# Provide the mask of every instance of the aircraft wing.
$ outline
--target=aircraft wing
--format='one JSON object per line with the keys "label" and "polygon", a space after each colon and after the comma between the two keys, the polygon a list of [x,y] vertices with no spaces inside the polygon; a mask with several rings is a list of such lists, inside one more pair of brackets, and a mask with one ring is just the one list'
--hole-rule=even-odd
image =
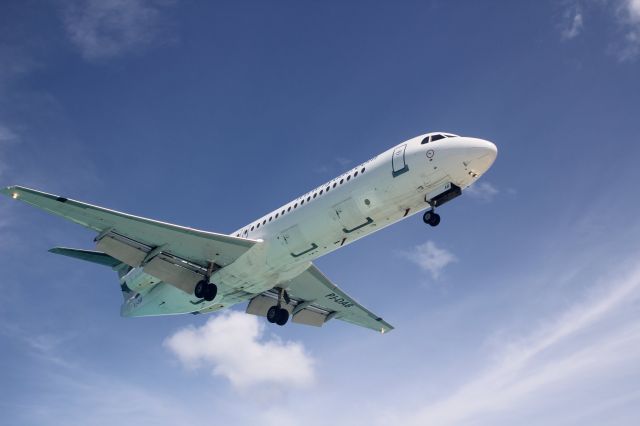
{"label": "aircraft wing", "polygon": [[[319,326],[332,319],[337,319],[374,330],[383,333],[390,331],[394,328],[380,317],[362,306],[333,283],[315,266],[311,265],[307,270],[289,282],[282,283],[281,287],[285,288],[290,300],[284,307],[289,310],[294,322],[310,325]],[[247,308],[247,313],[266,316],[267,309],[274,305],[278,295],[277,288],[268,291],[252,299]]]}
{"label": "aircraft wing", "polygon": [[136,267],[143,266],[147,272],[189,293],[205,273],[210,261],[222,267],[230,264],[254,245],[257,241],[180,226],[128,214],[104,208],[19,186],[12,186],[0,189],[1,193],[67,219],[97,232],[97,249],[128,265]]}

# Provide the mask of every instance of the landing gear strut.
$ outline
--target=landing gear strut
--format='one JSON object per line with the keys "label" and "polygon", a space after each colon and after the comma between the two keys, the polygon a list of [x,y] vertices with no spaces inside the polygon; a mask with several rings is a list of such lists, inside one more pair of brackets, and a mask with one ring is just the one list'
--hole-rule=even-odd
{"label": "landing gear strut", "polygon": [[206,301],[213,301],[217,294],[217,287],[214,283],[210,283],[210,279],[213,269],[213,263],[211,263],[208,269],[206,278],[198,282],[195,287],[194,291],[194,295],[198,298],[204,299]]}
{"label": "landing gear strut", "polygon": [[284,289],[279,289],[278,303],[275,305],[270,307],[267,313],[267,320],[271,323],[275,323],[283,327],[287,322],[289,318],[289,314],[288,310],[281,307],[283,301],[288,303],[289,299],[288,295]]}
{"label": "landing gear strut", "polygon": [[427,224],[433,227],[437,226],[440,222],[440,215],[435,212],[435,203],[433,202],[428,203],[431,205],[431,209],[426,211],[423,216],[423,221]]}

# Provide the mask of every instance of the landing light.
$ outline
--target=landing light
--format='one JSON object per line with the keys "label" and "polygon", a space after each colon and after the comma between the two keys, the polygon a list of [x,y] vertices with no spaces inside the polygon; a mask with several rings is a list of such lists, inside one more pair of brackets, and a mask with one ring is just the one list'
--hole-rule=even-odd
{"label": "landing light", "polygon": [[13,194],[12,192],[12,197],[13,199],[17,199],[19,196],[19,194],[15,192]]}

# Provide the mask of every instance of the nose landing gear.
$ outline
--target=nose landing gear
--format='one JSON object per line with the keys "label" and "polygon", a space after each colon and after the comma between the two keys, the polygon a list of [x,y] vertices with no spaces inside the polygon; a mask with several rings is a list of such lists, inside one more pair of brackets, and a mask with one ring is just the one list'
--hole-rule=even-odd
{"label": "nose landing gear", "polygon": [[425,212],[423,216],[423,221],[427,224],[433,227],[437,226],[440,222],[440,215],[435,212],[436,202],[435,200],[424,200],[430,205],[430,209]]}
{"label": "nose landing gear", "polygon": [[435,213],[436,212],[432,209],[425,212],[423,216],[423,221],[427,224],[433,227],[437,226],[440,222],[441,219],[439,214]]}

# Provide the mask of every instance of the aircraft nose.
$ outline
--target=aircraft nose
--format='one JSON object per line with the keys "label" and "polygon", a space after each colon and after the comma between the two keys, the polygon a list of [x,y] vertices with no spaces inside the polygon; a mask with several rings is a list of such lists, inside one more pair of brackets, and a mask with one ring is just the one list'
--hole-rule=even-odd
{"label": "aircraft nose", "polygon": [[491,167],[497,156],[497,148],[495,144],[486,140],[474,138],[470,140],[470,150],[469,167],[473,169],[477,173],[483,173]]}

